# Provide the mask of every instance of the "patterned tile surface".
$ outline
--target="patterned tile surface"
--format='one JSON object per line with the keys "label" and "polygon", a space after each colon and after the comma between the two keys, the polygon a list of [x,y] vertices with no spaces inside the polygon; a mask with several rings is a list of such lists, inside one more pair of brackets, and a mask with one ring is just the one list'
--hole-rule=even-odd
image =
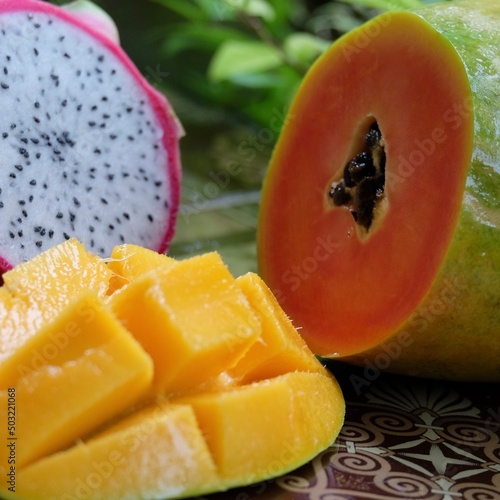
{"label": "patterned tile surface", "polygon": [[211,495],[210,500],[218,498],[238,500],[263,499],[337,500],[389,500],[393,498],[409,500],[417,499],[434,500],[500,500],[500,384],[449,383],[440,381],[414,379],[387,374],[369,373],[365,370],[335,363],[331,367],[342,386],[347,403],[346,420],[340,435],[333,445],[305,466],[278,479],[217,495]]}

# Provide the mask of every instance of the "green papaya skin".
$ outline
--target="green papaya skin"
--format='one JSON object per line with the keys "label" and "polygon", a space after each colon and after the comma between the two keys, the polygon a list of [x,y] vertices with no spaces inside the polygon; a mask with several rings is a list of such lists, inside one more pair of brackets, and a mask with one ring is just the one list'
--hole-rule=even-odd
{"label": "green papaya skin", "polygon": [[[313,350],[320,356],[346,361],[372,369],[385,370],[403,374],[453,380],[482,381],[500,381],[500,52],[500,1],[487,2],[479,0],[457,0],[428,6],[414,11],[392,12],[381,15],[341,38],[332,48],[354,59],[360,50],[374,50],[370,43],[362,46],[356,43],[365,34],[374,39],[378,33],[400,22],[416,27],[413,33],[423,33],[429,41],[428,52],[438,51],[442,56],[459,60],[456,73],[447,74],[450,88],[459,85],[467,89],[465,98],[446,111],[447,134],[461,131],[468,142],[463,151],[470,149],[470,165],[456,167],[464,171],[463,196],[457,213],[437,213],[432,216],[450,219],[451,235],[436,272],[421,299],[404,318],[371,343],[365,341],[365,347],[345,354],[336,348],[336,321],[324,321],[324,332],[318,332],[318,323],[307,323],[311,316],[301,316],[301,308],[292,306],[298,302],[290,293],[282,294],[284,277],[274,246],[282,246],[286,238],[278,239],[274,234],[282,232],[280,225],[286,220],[270,214],[291,194],[279,186],[286,183],[284,163],[294,155],[286,155],[290,146],[300,156],[300,148],[289,144],[297,137],[296,130],[301,127],[293,122],[307,107],[314,98],[306,95],[319,73],[327,58],[334,62],[336,57],[326,54],[309,73],[290,112],[291,118],[284,128],[273,157],[264,186],[258,234],[259,266],[263,277],[282,301],[282,306],[292,318]],[[332,287],[324,283],[336,277],[328,274],[332,268],[317,262],[318,272],[305,276],[303,282],[296,285],[298,293],[316,279],[317,296],[306,299],[310,307],[328,315],[328,308],[316,305]],[[296,253],[295,262],[304,262],[312,252]],[[406,285],[410,289],[419,278],[416,268]],[[337,257],[336,245],[331,245],[331,260]],[[434,241],[424,241],[432,254]],[[323,241],[330,241],[328,234],[319,234]],[[422,120],[425,120],[425,100],[422,104]],[[292,165],[287,176],[294,177]],[[352,337],[361,333],[353,328]],[[390,146],[387,142],[387,154],[389,158]],[[427,137],[433,137],[431,127]]]}

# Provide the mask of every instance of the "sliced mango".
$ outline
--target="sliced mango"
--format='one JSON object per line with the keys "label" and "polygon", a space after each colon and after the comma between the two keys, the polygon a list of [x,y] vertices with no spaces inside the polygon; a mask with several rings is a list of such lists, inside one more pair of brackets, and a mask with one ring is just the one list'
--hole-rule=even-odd
{"label": "sliced mango", "polygon": [[[0,386],[0,441],[9,442],[7,419],[8,397],[15,390],[16,407],[15,440],[15,492],[0,485],[0,496],[16,500],[70,500],[85,498],[108,500],[175,498],[209,493],[271,478],[301,465],[331,444],[340,430],[345,410],[341,391],[332,376],[311,353],[263,281],[252,272],[235,280],[216,252],[178,261],[129,245],[115,248],[108,270],[120,281],[107,280],[108,287],[81,293],[87,278],[84,272],[77,287],[74,274],[54,270],[53,279],[61,285],[49,284],[47,306],[54,308],[35,332],[17,342],[9,363],[4,362],[4,386]],[[38,309],[0,288],[0,311],[6,311],[13,332],[26,324],[32,311]],[[5,478],[11,466],[2,454],[0,458],[0,475]],[[57,296],[69,290],[76,296],[69,301]],[[43,305],[43,282],[37,296]]]}
{"label": "sliced mango", "polygon": [[9,311],[11,307],[12,297],[5,287],[1,287],[0,290],[0,325],[3,324],[4,318],[6,318],[7,314]]}
{"label": "sliced mango", "polygon": [[260,322],[231,274],[217,253],[210,253],[179,262],[174,266],[159,269],[153,274],[147,273],[112,296],[110,306],[115,314],[134,335],[155,362],[154,389],[172,392],[189,388],[204,382],[235,364],[259,337],[261,332]]}
{"label": "sliced mango", "polygon": [[4,285],[1,289],[0,298],[0,311],[6,312],[0,316],[0,389],[11,383],[17,372],[12,368],[27,364],[26,353],[42,348],[32,337],[49,322],[55,319],[64,308],[83,293],[93,291],[99,296],[105,295],[109,285],[109,280],[112,275],[105,262],[95,255],[86,251],[83,245],[74,239],[70,239],[3,274]]}
{"label": "sliced mango", "polygon": [[[40,365],[30,370],[14,385],[17,401],[16,423],[18,435],[23,438],[18,450],[16,464],[21,467],[41,457],[64,448],[129,407],[143,397],[148,390],[153,376],[153,365],[150,358],[110,312],[93,296],[85,296],[67,308],[54,324],[44,330],[45,336],[53,342],[48,343],[38,352]],[[6,422],[7,407],[0,407],[0,422]]]}
{"label": "sliced mango", "polygon": [[55,454],[24,469],[18,475],[18,490],[22,498],[33,500],[45,500],[49,499],[70,500],[81,498],[96,500],[175,498],[181,496],[190,496],[205,488],[213,488],[219,482],[215,466],[191,407],[187,406],[168,405],[164,407],[150,408],[122,422],[101,435],[85,443],[80,443],[65,452]]}
{"label": "sliced mango", "polygon": [[87,251],[81,243],[74,239],[69,240],[42,253],[27,262],[22,263],[2,275],[5,287],[13,296],[22,298],[31,303],[36,303],[42,306],[43,311],[49,313],[53,311],[57,312],[76,296],[84,291],[93,290],[100,296],[104,296],[108,288],[112,273],[104,261],[93,253]]}
{"label": "sliced mango", "polygon": [[125,244],[114,247],[108,262],[108,267],[113,273],[110,282],[108,293],[111,294],[125,285],[133,281],[140,276],[157,268],[168,267],[176,263],[175,259],[146,248],[133,244]]}
{"label": "sliced mango", "polygon": [[0,301],[0,307],[1,311],[0,320],[0,388],[4,387],[7,382],[11,377],[15,377],[13,367],[17,366],[18,360],[15,358],[19,356],[21,360],[26,347],[26,344],[35,333],[38,327],[43,325],[43,312],[38,308],[34,308],[24,301],[13,297],[5,288],[1,288]]}
{"label": "sliced mango", "polygon": [[176,403],[151,407],[116,425],[99,435],[64,452],[56,454],[22,470],[19,475],[20,492],[27,498],[34,499],[56,498],[78,498],[78,492],[96,500],[115,498],[172,498],[196,495],[258,481],[295,468],[314,456],[333,442],[342,424],[343,397],[338,386],[327,374],[294,372],[274,379],[240,387],[225,393],[195,396]]}
{"label": "sliced mango", "polygon": [[256,313],[262,325],[262,332],[260,340],[254,343],[242,359],[228,372],[231,376],[238,379],[240,383],[247,383],[277,376],[296,370],[319,372],[325,371],[321,364],[317,360],[282,309],[269,289],[260,277],[254,273],[248,273],[237,278],[236,282],[246,296],[252,308]]}
{"label": "sliced mango", "polygon": [[245,483],[251,483],[294,469],[330,445],[337,435],[343,422],[342,416],[343,398],[340,389],[329,375],[316,373],[292,372],[275,378],[236,388],[223,393],[205,394],[184,398],[177,402],[192,406],[215,462],[222,482],[228,487],[242,484],[242,477]]}
{"label": "sliced mango", "polygon": [[[54,320],[46,322],[37,332],[30,332],[26,341],[17,347],[14,353],[0,364],[0,389],[15,385],[20,377],[27,375],[34,371],[50,366],[60,366],[64,363],[71,361],[82,355],[86,350],[97,348],[116,336],[115,328],[123,328],[112,315],[107,321],[115,327],[95,328],[97,319],[102,320],[104,306],[93,292],[86,292],[69,304]],[[18,320],[22,313],[18,311],[15,316],[10,315],[12,330],[21,335],[26,321]],[[29,316],[31,309],[27,308],[22,310]]]}

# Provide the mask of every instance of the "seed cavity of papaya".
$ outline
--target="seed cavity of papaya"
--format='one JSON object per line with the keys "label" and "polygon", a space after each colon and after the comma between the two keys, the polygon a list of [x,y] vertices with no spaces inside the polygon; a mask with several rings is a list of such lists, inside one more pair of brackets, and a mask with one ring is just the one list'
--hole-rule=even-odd
{"label": "seed cavity of papaya", "polygon": [[385,143],[376,120],[370,126],[364,137],[362,150],[358,153],[344,166],[342,179],[332,183],[328,192],[328,196],[336,207],[346,206],[352,215],[361,234],[366,235],[372,227],[375,219],[377,209],[385,197],[385,166],[386,162]]}

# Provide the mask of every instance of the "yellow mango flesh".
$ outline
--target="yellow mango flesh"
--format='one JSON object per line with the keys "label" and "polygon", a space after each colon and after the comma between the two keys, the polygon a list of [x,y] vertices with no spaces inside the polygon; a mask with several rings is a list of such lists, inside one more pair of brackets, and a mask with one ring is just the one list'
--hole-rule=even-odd
{"label": "yellow mango flesh", "polygon": [[236,363],[260,335],[261,325],[246,298],[218,254],[210,253],[179,262],[175,266],[159,269],[153,274],[149,272],[119,291],[111,298],[110,305],[114,313],[133,334],[153,359],[156,367],[154,385],[157,390],[174,392],[198,385]]}
{"label": "yellow mango flesh", "polygon": [[[16,423],[18,435],[23,438],[17,454],[17,466],[21,467],[39,458],[64,448],[127,408],[146,394],[153,376],[153,366],[150,358],[110,312],[105,309],[94,296],[84,296],[69,307],[53,326],[42,333],[50,340],[40,352],[39,366],[32,368],[14,385],[17,401]],[[7,405],[0,407],[1,432],[5,428]],[[71,330],[62,330],[71,325]]]}
{"label": "yellow mango flesh", "polygon": [[290,372],[282,376],[235,388],[223,393],[203,394],[185,398],[178,401],[192,406],[204,436],[216,463],[221,480],[228,487],[241,484],[243,477],[248,484],[294,469],[330,445],[337,435],[343,422],[342,414],[343,398],[339,388],[327,374],[300,372]]}
{"label": "yellow mango flesh", "polygon": [[101,297],[106,293],[112,272],[101,258],[87,251],[81,243],[74,239],[69,240],[60,244],[3,274],[4,287],[15,297],[23,298],[29,302],[38,304],[44,312],[49,313],[60,310],[60,306],[65,306],[70,300],[84,291],[93,290]]}
{"label": "yellow mango flesh", "polygon": [[[103,315],[103,305],[93,292],[85,292],[66,307],[55,319],[47,322],[39,329],[35,333],[31,333],[28,339],[16,353],[16,355],[6,359],[3,366],[0,389],[15,385],[20,378],[47,366],[59,366],[80,356],[88,349],[95,349],[116,336],[115,331],[111,326],[111,320],[108,321],[110,328],[95,328],[96,319]],[[13,327],[20,331],[20,326],[13,321]],[[121,327],[113,317],[114,323]]]}
{"label": "yellow mango flesh", "polygon": [[175,260],[167,256],[146,248],[133,244],[124,244],[115,247],[112,251],[108,264],[108,268],[113,272],[110,282],[108,293],[111,294],[125,285],[133,281],[142,275],[157,268],[168,267],[175,264]]}
{"label": "yellow mango flesh", "polygon": [[[341,391],[334,379],[308,349],[262,280],[253,273],[234,279],[216,252],[181,261],[166,260],[127,246],[118,247],[109,266],[123,278],[127,266],[127,282],[81,294],[68,303],[30,337],[38,342],[24,347],[26,365],[17,366],[17,378],[11,386],[16,392],[16,487],[13,493],[0,484],[0,496],[20,500],[70,500],[84,498],[109,500],[175,498],[205,494],[274,477],[298,467],[327,447],[338,435],[345,409]],[[6,414],[8,391],[0,387],[0,432],[7,432]],[[0,309],[12,310],[11,293],[4,296],[0,287]],[[0,455],[0,474],[5,478],[10,466]],[[75,279],[66,274],[54,274],[56,280]],[[50,304],[63,304],[63,299],[52,298]],[[23,310],[18,310],[18,321],[23,322]],[[57,294],[57,286],[50,286],[51,293]],[[3,442],[12,437],[0,433]],[[129,259],[139,258],[134,264],[126,264]],[[86,278],[80,276],[82,289]]]}
{"label": "yellow mango flesh", "polygon": [[236,282],[247,298],[252,308],[257,314],[262,326],[262,332],[260,340],[254,343],[245,355],[228,373],[233,377],[238,379],[240,383],[246,383],[273,377],[295,370],[312,371],[324,371],[324,370],[288,318],[269,289],[260,277],[254,273],[248,273],[237,278]]}
{"label": "yellow mango flesh", "polygon": [[[330,376],[317,373],[294,372],[269,380],[236,388],[228,392],[195,396],[165,405],[152,406],[110,428],[101,434],[64,452],[56,454],[22,470],[19,477],[21,495],[32,500],[49,498],[74,499],[78,493],[91,494],[92,499],[137,498],[168,498],[194,495],[258,481],[297,467],[332,443],[342,424],[343,395]],[[64,475],[54,475],[53,471],[65,471]]]}
{"label": "yellow mango flesh", "polygon": [[17,367],[29,366],[33,356],[33,350],[38,351],[43,348],[34,337],[38,330],[57,317],[64,308],[83,293],[93,291],[99,296],[105,296],[112,273],[102,259],[86,251],[83,245],[72,239],[49,250],[3,274],[4,285],[1,289],[0,300],[0,309],[5,311],[0,320],[0,389],[18,379]]}
{"label": "yellow mango flesh", "polygon": [[21,498],[33,500],[72,500],[83,498],[98,500],[157,498],[168,498],[193,495],[201,489],[219,483],[216,469],[202,434],[199,429],[192,409],[188,406],[167,405],[163,408],[151,408],[138,414],[90,441],[78,444],[65,452],[53,455],[21,471],[17,479]]}

